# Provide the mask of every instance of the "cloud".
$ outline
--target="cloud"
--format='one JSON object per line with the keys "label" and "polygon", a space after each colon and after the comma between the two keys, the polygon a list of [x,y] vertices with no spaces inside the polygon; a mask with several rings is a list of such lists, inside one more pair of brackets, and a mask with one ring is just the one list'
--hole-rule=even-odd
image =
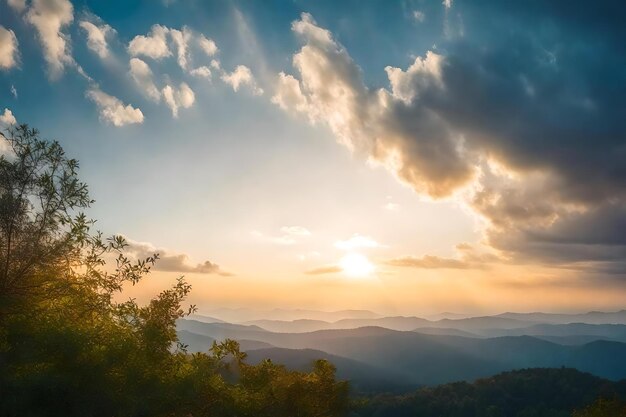
{"label": "cloud", "polygon": [[232,73],[226,73],[222,74],[221,78],[224,82],[232,87],[235,92],[237,92],[241,86],[248,86],[254,95],[259,95],[263,94],[263,90],[257,86],[255,79],[251,71],[247,66],[243,65],[238,65]]}
{"label": "cloud", "polygon": [[298,81],[293,76],[280,72],[275,90],[275,93],[271,100],[272,102],[276,104],[284,110],[292,112],[306,112],[308,105],[307,99],[302,92]]}
{"label": "cloud", "polygon": [[16,100],[18,98],[18,94],[17,90],[14,85],[11,85],[10,90],[11,93]]}
{"label": "cloud", "polygon": [[153,82],[153,74],[148,64],[139,58],[131,58],[129,62],[130,69],[129,72],[133,80],[140,89],[147,97],[156,102],[159,102],[161,97],[161,93]]}
{"label": "cloud", "polygon": [[151,27],[151,31],[147,36],[141,35],[135,36],[130,42],[128,46],[128,51],[131,56],[145,56],[154,59],[161,59],[172,55],[167,43],[167,34],[171,31],[167,27],[156,24]]}
{"label": "cloud", "polygon": [[204,78],[210,81],[212,77],[212,73],[209,67],[205,66],[201,66],[190,71],[190,74],[197,77]]}
{"label": "cloud", "polygon": [[424,22],[425,18],[425,13],[419,10],[415,10],[412,15],[415,21],[418,22]]}
{"label": "cloud", "polygon": [[207,260],[201,263],[195,264],[190,263],[189,256],[185,254],[173,253],[166,249],[156,247],[150,243],[134,241],[125,237],[128,244],[127,251],[137,259],[144,259],[156,253],[159,253],[159,258],[152,269],[156,271],[186,273],[215,274],[225,276],[231,276],[234,274],[222,270],[219,265]]}
{"label": "cloud", "polygon": [[219,50],[216,44],[213,40],[208,38],[204,35],[200,34],[197,39],[198,44],[201,49],[207,56],[211,57],[216,54]]}
{"label": "cloud", "polygon": [[125,126],[123,125],[142,123],[144,119],[143,114],[141,110],[130,105],[125,105],[122,101],[115,97],[107,94],[102,91],[97,87],[91,87],[86,93],[86,97],[93,101],[98,106],[100,120],[118,127]]}
{"label": "cloud", "polygon": [[370,237],[355,234],[350,238],[346,240],[340,241],[335,242],[334,246],[338,249],[349,251],[352,250],[364,248],[378,248],[383,246]]}
{"label": "cloud", "polygon": [[453,0],[443,0],[442,3],[444,7],[446,10],[451,8],[453,3]]}
{"label": "cloud", "polygon": [[400,209],[400,205],[396,203],[390,202],[388,202],[383,206],[386,210],[391,211],[397,211]]}
{"label": "cloud", "polygon": [[7,0],[7,4],[14,10],[19,13],[22,13],[26,8],[26,0]]}
{"label": "cloud", "polygon": [[[435,114],[418,107],[412,112],[402,107],[409,95],[419,93],[418,86],[408,85],[401,74],[392,68],[387,69],[396,80],[397,90],[402,92],[403,97],[397,97],[385,89],[373,91],[364,86],[360,70],[343,46],[336,42],[329,31],[318,26],[310,14],[304,13],[300,20],[293,22],[292,29],[302,40],[305,45],[293,56],[293,65],[299,74],[299,80],[292,76],[279,76],[279,83],[273,99],[279,106],[304,113],[311,121],[328,124],[340,143],[370,159],[386,166],[400,178],[418,191],[434,197],[447,196],[461,186],[467,184],[474,174],[469,161],[461,156],[461,137],[453,134]],[[440,88],[440,70],[438,66],[443,61],[437,54],[430,54],[423,60],[417,61],[410,72],[425,76],[421,88]]]}
{"label": "cloud", "polygon": [[298,237],[307,237],[311,235],[311,232],[307,229],[301,226],[285,226],[280,229],[284,234],[285,234]]}
{"label": "cloud", "polygon": [[409,256],[390,260],[385,263],[391,266],[427,269],[468,269],[472,266],[467,262],[462,260],[451,258],[446,258],[430,255],[426,255],[419,258]]}
{"label": "cloud", "polygon": [[87,46],[102,59],[108,58],[110,52],[107,43],[107,37],[116,32],[112,27],[107,24],[100,22],[98,18],[94,16],[89,16],[90,19],[95,21],[96,23],[89,20],[80,20],[79,25],[87,34]]}
{"label": "cloud", "polygon": [[297,243],[302,239],[310,237],[312,233],[307,229],[301,226],[285,226],[280,228],[281,235],[268,235],[258,231],[252,231],[251,235],[257,239],[264,242],[279,245],[293,245]]}
{"label": "cloud", "polygon": [[[469,4],[454,4],[468,35],[447,39],[445,52],[428,51],[406,67],[386,66],[389,88],[370,88],[364,83],[360,68],[329,31],[319,26],[308,13],[292,24],[292,30],[304,44],[293,56],[294,75],[279,74],[272,102],[284,109],[305,115],[311,122],[328,125],[340,143],[375,163],[381,164],[421,195],[440,199],[453,195],[483,220],[485,243],[514,262],[552,262],[566,267],[572,263],[612,262],[619,269],[617,258],[625,252],[617,234],[626,216],[626,154],[624,143],[623,105],[617,98],[626,93],[626,79],[619,69],[626,65],[626,49],[621,41],[626,31],[612,16],[611,7],[602,6],[589,17],[580,10],[566,10],[538,2],[531,10],[516,6],[512,8],[493,2],[490,9]],[[528,31],[545,23],[552,30]],[[447,11],[453,2],[443,2]]]}
{"label": "cloud", "polygon": [[13,31],[0,25],[0,69],[7,70],[17,66],[19,58],[18,43],[17,39]]}
{"label": "cloud", "polygon": [[[62,31],[73,21],[73,7],[70,1],[66,0],[33,0],[32,4],[26,15],[26,20],[35,27],[38,37],[43,49],[44,57],[48,65],[50,76],[53,79],[57,78],[63,73],[65,66],[77,66],[71,55],[70,46],[70,36]],[[82,73],[80,67],[76,68]]]}
{"label": "cloud", "polygon": [[0,114],[0,127],[4,128],[17,124],[17,121],[13,114],[11,110],[7,108],[4,108],[4,113]]}
{"label": "cloud", "polygon": [[188,108],[192,106],[195,100],[195,96],[194,93],[188,85],[184,82],[180,84],[178,89],[167,84],[162,90],[162,94],[165,102],[170,109],[174,118],[178,118],[178,112],[179,108]]}
{"label": "cloud", "polygon": [[186,70],[188,66],[189,54],[188,45],[192,37],[192,33],[190,29],[186,27],[183,27],[182,30],[170,29],[169,32],[172,40],[176,48],[177,52],[177,61],[181,69]]}
{"label": "cloud", "polygon": [[267,235],[259,231],[251,231],[251,235],[257,239],[264,242],[279,245],[293,245],[297,243],[297,240],[292,236],[287,235],[277,236],[273,236]]}
{"label": "cloud", "polygon": [[324,266],[326,267],[321,267],[309,270],[305,272],[305,274],[310,275],[319,275],[330,274],[339,273],[343,271],[342,267],[336,266]]}

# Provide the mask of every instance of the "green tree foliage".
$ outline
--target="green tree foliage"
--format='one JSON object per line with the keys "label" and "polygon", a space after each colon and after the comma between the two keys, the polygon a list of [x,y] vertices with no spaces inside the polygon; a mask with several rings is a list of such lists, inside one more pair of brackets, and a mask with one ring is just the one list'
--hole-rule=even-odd
{"label": "green tree foliage", "polygon": [[87,186],[78,179],[78,162],[67,157],[59,144],[40,139],[38,132],[24,125],[7,131],[0,140],[6,140],[11,150],[0,158],[0,416],[28,417],[59,416],[103,417],[108,416],[337,417],[347,414],[348,383],[335,381],[335,368],[327,361],[318,361],[310,373],[294,372],[267,360],[256,366],[247,364],[237,342],[228,340],[215,344],[209,352],[190,355],[177,340],[175,321],[194,309],[183,309],[182,304],[192,288],[182,278],[144,306],[133,301],[117,302],[115,297],[127,285],[133,285],[146,276],[159,254],[143,259],[131,259],[125,255],[126,242],[119,235],[106,239],[99,233],[91,233],[93,224],[82,211],[91,206]]}
{"label": "green tree foliage", "polygon": [[572,417],[626,417],[626,403],[616,398],[608,399],[600,398],[593,404],[583,409],[574,412]]}
{"label": "green tree foliage", "polygon": [[[603,401],[587,409],[585,407],[599,398],[626,398],[626,382],[613,382],[571,369],[531,369],[508,372],[488,378],[480,379],[472,383],[460,382],[431,387],[424,387],[413,393],[403,396],[379,395],[362,400],[360,405],[355,414],[360,417],[573,417],[623,417],[619,414],[603,414],[602,412],[614,406]],[[574,409],[583,411],[572,414]],[[603,410],[599,415],[596,410]]]}

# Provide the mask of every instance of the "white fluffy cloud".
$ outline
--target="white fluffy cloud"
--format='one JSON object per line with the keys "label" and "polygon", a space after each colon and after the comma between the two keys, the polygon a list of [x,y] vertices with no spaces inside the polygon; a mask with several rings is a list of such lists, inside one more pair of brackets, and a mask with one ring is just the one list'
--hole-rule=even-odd
{"label": "white fluffy cloud", "polygon": [[292,76],[281,72],[279,75],[274,95],[271,100],[272,102],[276,104],[284,110],[292,112],[306,112],[308,104],[307,99],[302,92],[299,81]]}
{"label": "white fluffy cloud", "polygon": [[109,49],[106,37],[116,32],[113,28],[107,24],[96,24],[88,20],[83,20],[78,24],[87,33],[87,46],[101,58],[104,59],[109,56]]}
{"label": "white fluffy cloud", "polygon": [[212,77],[212,73],[209,67],[205,66],[201,66],[190,71],[190,74],[197,77],[204,78],[210,80]]}
{"label": "white fluffy cloud", "polygon": [[204,35],[200,34],[197,39],[197,40],[199,47],[203,50],[206,55],[210,57],[214,55],[218,52],[218,48],[216,44],[213,40],[208,38]]}
{"label": "white fluffy cloud", "polygon": [[[386,70],[392,80],[392,90],[371,90],[364,85],[360,70],[343,46],[336,42],[329,31],[318,26],[309,14],[304,13],[301,19],[292,23],[292,30],[302,39],[304,46],[293,56],[293,65],[300,75],[299,79],[289,75],[280,74],[273,101],[281,107],[305,114],[312,121],[328,124],[340,143],[376,162],[382,164],[419,192],[435,197],[447,196],[471,179],[473,173],[471,165],[460,153],[461,138],[446,128],[445,124],[431,112],[418,107],[409,115],[401,107],[420,94],[422,90],[440,88],[440,67],[443,63],[443,58],[433,53],[427,54],[426,58],[417,58],[415,62],[406,72],[390,67]],[[420,79],[419,83],[411,83],[411,77]]]}
{"label": "white fluffy cloud", "polygon": [[128,51],[131,56],[145,56],[154,59],[161,59],[172,55],[167,42],[167,35],[170,30],[166,27],[157,24],[152,26],[150,33],[146,36],[140,35],[135,36],[130,42],[128,46]]}
{"label": "white fluffy cloud", "polygon": [[4,27],[0,25],[0,69],[10,69],[16,66],[18,62],[18,42],[16,37],[13,31]]}
{"label": "white fluffy cloud", "polygon": [[153,75],[151,70],[147,63],[138,58],[131,58],[129,64],[130,68],[129,72],[136,84],[147,97],[156,102],[160,101],[161,94],[160,92],[154,83],[153,79]]}
{"label": "white fluffy cloud", "polygon": [[7,0],[7,4],[14,10],[19,13],[23,12],[26,8],[26,0]]}
{"label": "white fluffy cloud", "polygon": [[[3,113],[0,114],[0,133],[4,133],[2,132],[13,125],[17,124],[17,121],[10,109],[5,108]],[[12,155],[12,151],[11,146],[7,140],[5,139],[3,135],[0,135],[0,155]]]}
{"label": "white fluffy cloud", "polygon": [[26,20],[35,27],[38,37],[43,49],[44,58],[48,64],[49,71],[52,78],[56,78],[60,76],[67,65],[72,66],[76,64],[71,55],[69,34],[62,32],[73,20],[73,7],[70,1],[66,0],[33,0],[32,4],[26,15]]}
{"label": "white fluffy cloud", "polygon": [[0,128],[5,128],[9,126],[13,125],[17,123],[17,121],[13,114],[11,110],[5,107],[4,112],[4,113],[0,114]]}
{"label": "white fluffy cloud", "polygon": [[238,65],[232,73],[226,73],[222,74],[221,78],[224,82],[232,87],[235,92],[239,91],[241,86],[246,86],[250,88],[254,95],[261,95],[263,92],[263,90],[257,86],[256,81],[251,71],[247,66],[243,65]]}
{"label": "white fluffy cloud", "polygon": [[164,100],[170,109],[174,118],[178,118],[178,112],[179,108],[188,108],[192,106],[195,100],[195,94],[187,84],[183,82],[180,85],[178,89],[167,84],[162,90]]}
{"label": "white fluffy cloud", "polygon": [[105,122],[113,125],[119,127],[130,124],[142,123],[144,119],[143,114],[141,110],[130,105],[125,105],[122,101],[115,97],[105,93],[96,87],[92,87],[86,92],[86,96],[96,104],[99,110],[100,119]]}
{"label": "white fluffy cloud", "polygon": [[425,58],[417,57],[412,65],[405,71],[399,68],[389,66],[385,67],[391,87],[393,96],[408,104],[419,97],[420,91],[429,89],[434,85],[443,89],[442,75],[441,70],[443,63],[443,57],[431,51],[428,51]]}
{"label": "white fluffy cloud", "polygon": [[190,29],[186,27],[183,27],[182,30],[170,29],[170,35],[175,46],[177,51],[177,61],[179,65],[183,70],[187,70],[188,66],[189,56],[188,44],[192,38],[192,33]]}

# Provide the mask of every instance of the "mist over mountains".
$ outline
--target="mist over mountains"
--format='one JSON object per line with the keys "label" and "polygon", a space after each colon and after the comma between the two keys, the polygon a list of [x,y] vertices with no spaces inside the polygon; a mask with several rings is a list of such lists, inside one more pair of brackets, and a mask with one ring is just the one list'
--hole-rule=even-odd
{"label": "mist over mountains", "polygon": [[356,389],[362,391],[405,391],[420,386],[474,380],[517,369],[530,368],[572,368],[611,380],[626,379],[626,312],[593,312],[582,314],[510,313],[480,317],[428,319],[417,317],[381,317],[365,311],[348,311],[329,313],[300,310],[279,312],[294,320],[276,320],[279,314],[275,309],[256,319],[239,322],[226,322],[225,317],[250,318],[251,310],[212,312],[213,316],[197,316],[177,321],[179,337],[192,353],[208,350],[215,340],[233,339],[239,341],[253,363],[268,359],[296,370],[306,370],[315,359],[328,359],[336,365],[340,377],[351,381]]}

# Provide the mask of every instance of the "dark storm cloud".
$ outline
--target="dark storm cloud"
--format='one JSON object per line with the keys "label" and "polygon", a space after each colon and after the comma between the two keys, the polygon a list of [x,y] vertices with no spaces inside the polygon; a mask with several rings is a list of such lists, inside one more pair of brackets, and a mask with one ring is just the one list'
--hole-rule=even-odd
{"label": "dark storm cloud", "polygon": [[294,56],[294,66],[300,78],[282,74],[274,101],[283,107],[294,104],[313,121],[327,123],[343,144],[358,150],[387,167],[418,192],[435,198],[444,197],[470,185],[468,205],[487,220],[486,242],[509,258],[524,262],[533,259],[555,264],[602,262],[602,269],[626,273],[620,260],[625,255],[626,189],[626,51],[624,44],[626,7],[622,2],[579,3],[573,2],[485,2],[455,2],[451,12],[460,18],[447,21],[450,26],[462,22],[462,28],[450,28],[438,48],[419,57],[406,69],[386,67],[390,88],[376,90],[364,85],[359,68],[345,48],[306,14],[291,27],[305,45]]}

